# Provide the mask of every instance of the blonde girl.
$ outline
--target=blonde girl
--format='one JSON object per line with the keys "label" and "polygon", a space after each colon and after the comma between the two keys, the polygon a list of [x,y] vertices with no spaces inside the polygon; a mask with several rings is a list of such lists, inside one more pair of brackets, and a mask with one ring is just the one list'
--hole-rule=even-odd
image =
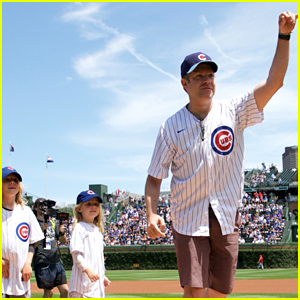
{"label": "blonde girl", "polygon": [[74,223],[72,229],[70,244],[70,250],[73,260],[73,264],[69,288],[69,298],[105,298],[104,288],[109,286],[110,282],[105,275],[103,248],[104,246],[102,234],[104,230],[103,221],[104,223],[104,215],[101,207],[102,199],[91,190],[87,190],[80,193],[77,198],[76,205],[74,209]]}
{"label": "blonde girl", "polygon": [[2,298],[23,298],[30,297],[30,279],[32,276],[32,270],[31,266],[34,250],[38,242],[44,238],[44,235],[35,216],[31,210],[22,199],[22,176],[13,168],[9,166],[2,168]]}

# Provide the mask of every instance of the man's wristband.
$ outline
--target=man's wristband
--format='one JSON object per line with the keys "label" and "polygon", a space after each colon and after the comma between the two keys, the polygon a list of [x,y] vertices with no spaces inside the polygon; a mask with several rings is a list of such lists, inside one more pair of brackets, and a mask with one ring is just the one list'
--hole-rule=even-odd
{"label": "man's wristband", "polygon": [[279,33],[278,36],[279,39],[287,40],[291,40],[290,39],[291,34],[290,33],[286,34],[282,33]]}

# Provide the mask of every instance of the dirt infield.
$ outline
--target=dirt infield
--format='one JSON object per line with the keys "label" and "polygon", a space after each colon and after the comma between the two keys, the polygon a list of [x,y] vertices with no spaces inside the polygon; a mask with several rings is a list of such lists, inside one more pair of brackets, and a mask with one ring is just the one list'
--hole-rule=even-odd
{"label": "dirt infield", "polygon": [[[182,289],[179,284],[179,281],[116,281],[112,283],[110,287],[106,289],[106,293],[122,294],[159,293],[182,293]],[[233,293],[298,293],[298,279],[267,279],[263,280],[235,280],[233,291]],[[31,283],[31,293],[41,293],[43,290],[38,289],[36,283]],[[53,291],[55,293],[59,293],[56,287]]]}

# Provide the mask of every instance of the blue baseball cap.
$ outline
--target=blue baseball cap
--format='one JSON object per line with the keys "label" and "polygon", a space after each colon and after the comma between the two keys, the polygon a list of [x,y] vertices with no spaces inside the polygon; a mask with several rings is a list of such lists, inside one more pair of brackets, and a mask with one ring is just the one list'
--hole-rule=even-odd
{"label": "blue baseball cap", "polygon": [[20,182],[22,182],[22,178],[20,174],[16,171],[17,170],[13,168],[9,166],[7,167],[2,168],[2,179],[13,173],[16,175]]}
{"label": "blue baseball cap", "polygon": [[93,198],[97,198],[97,199],[100,203],[104,203],[103,202],[102,198],[97,195],[96,193],[91,190],[86,190],[88,191],[82,191],[77,197],[77,201],[76,203],[77,205],[81,203],[82,202],[86,202]]}
{"label": "blue baseball cap", "polygon": [[196,52],[198,53],[189,54],[191,55],[186,56],[182,64],[181,65],[181,77],[183,78],[185,75],[190,73],[195,70],[195,69],[198,65],[202,63],[209,64],[212,68],[214,72],[217,72],[218,68],[217,64],[207,55],[206,54],[201,52]]}

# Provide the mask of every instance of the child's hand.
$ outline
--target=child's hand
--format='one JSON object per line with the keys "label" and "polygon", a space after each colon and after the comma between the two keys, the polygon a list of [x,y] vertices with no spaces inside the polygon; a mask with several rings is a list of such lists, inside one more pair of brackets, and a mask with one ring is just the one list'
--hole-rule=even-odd
{"label": "child's hand", "polygon": [[91,281],[92,282],[97,282],[95,281],[99,280],[100,276],[92,270],[88,268],[85,270],[84,271],[87,275]]}
{"label": "child's hand", "polygon": [[3,258],[2,259],[2,277],[7,278],[9,278],[9,264],[10,264],[8,260]]}
{"label": "child's hand", "polygon": [[29,281],[32,276],[32,272],[31,263],[27,262],[26,262],[22,270],[21,269],[22,276],[22,280],[25,281]]}
{"label": "child's hand", "polygon": [[109,286],[111,282],[105,275],[104,278],[104,286],[105,288],[109,287]]}

